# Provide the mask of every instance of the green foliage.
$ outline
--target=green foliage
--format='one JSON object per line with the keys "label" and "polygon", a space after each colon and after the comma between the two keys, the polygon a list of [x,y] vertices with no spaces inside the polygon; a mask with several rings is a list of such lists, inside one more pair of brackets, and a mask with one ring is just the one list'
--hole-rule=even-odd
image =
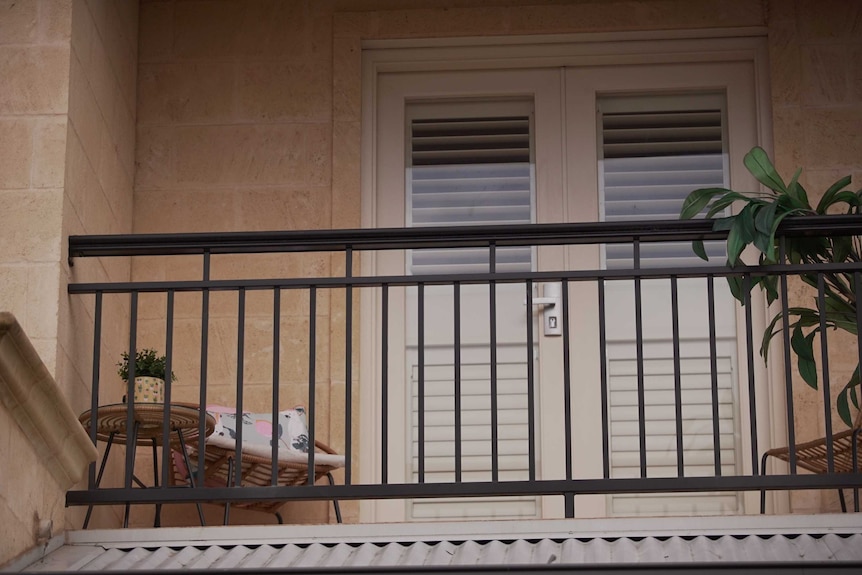
{"label": "green foliage", "polygon": [[[135,377],[153,377],[165,380],[166,368],[166,355],[159,356],[157,351],[152,349],[144,349],[137,352],[135,358]],[[118,374],[124,381],[128,381],[129,373],[129,362],[130,356],[126,351],[121,354],[122,361],[117,364],[118,368]],[[176,376],[172,371],[171,376],[171,381],[176,381]]]}
{"label": "green foliage", "polygon": [[[848,175],[829,186],[815,209],[810,205],[807,193],[798,180],[801,170],[797,170],[789,183],[785,183],[762,148],[754,147],[744,158],[745,166],[757,180],[767,188],[766,192],[742,193],[723,188],[706,188],[693,191],[685,200],[680,215],[680,219],[692,219],[706,210],[706,218],[713,218],[738,201],[742,206],[736,215],[716,218],[712,229],[727,231],[727,262],[730,267],[737,266],[743,251],[750,245],[759,250],[759,265],[781,264],[780,240],[775,237],[778,226],[787,217],[834,214],[862,214],[862,190],[855,192],[846,189],[852,181]],[[796,356],[800,375],[807,384],[816,389],[818,385],[814,347],[815,338],[822,328],[843,330],[857,337],[855,282],[852,272],[824,272],[822,276],[824,306],[814,297],[813,307],[793,307],[788,309],[788,328],[791,334],[791,348]],[[796,264],[855,263],[862,261],[862,243],[859,235],[835,237],[785,237],[784,242],[784,263]],[[859,365],[840,393],[837,402],[838,413],[845,423],[851,424],[850,403],[860,408],[860,375]],[[759,285],[766,293],[768,303],[774,302],[779,296],[777,276],[758,276],[749,282],[749,291]],[[763,335],[761,354],[766,360],[771,339],[784,329],[783,315],[780,311],[770,322]],[[743,304],[747,295],[741,277],[728,277],[732,295]],[[817,272],[799,274],[802,281],[816,289],[821,280]],[[702,241],[694,241],[693,251],[703,259],[707,259]]]}

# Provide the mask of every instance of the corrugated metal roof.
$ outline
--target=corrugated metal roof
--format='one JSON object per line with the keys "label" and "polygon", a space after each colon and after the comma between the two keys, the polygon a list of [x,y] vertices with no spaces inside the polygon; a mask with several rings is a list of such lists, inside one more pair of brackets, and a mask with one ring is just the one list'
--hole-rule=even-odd
{"label": "corrugated metal roof", "polygon": [[[365,526],[292,526],[264,528],[214,528],[72,532],[64,545],[24,570],[33,572],[64,571],[216,569],[299,569],[324,570],[328,568],[456,567],[534,565],[608,566],[642,564],[699,564],[720,565],[732,563],[808,564],[852,562],[862,567],[862,529],[858,515],[848,514],[833,527],[817,533],[771,533],[766,528],[736,530],[736,534],[715,534],[713,529],[702,529],[700,535],[689,532],[671,534],[657,528],[654,535],[640,535],[634,532],[584,537],[567,528],[554,534],[513,530],[508,537],[501,530],[469,537],[465,523],[446,536],[443,524],[437,528],[438,535],[407,529],[400,538],[397,527],[389,525],[390,535],[374,535],[375,530]],[[330,533],[324,537],[314,537],[314,533]],[[488,524],[473,524],[480,529]]]}

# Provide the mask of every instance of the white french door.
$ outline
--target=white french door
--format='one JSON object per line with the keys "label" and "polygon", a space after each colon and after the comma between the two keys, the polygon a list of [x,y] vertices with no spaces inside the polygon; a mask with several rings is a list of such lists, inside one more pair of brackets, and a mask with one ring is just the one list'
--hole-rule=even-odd
{"label": "white french door", "polygon": [[[683,196],[709,179],[708,185],[754,186],[742,167],[742,155],[757,143],[754,78],[750,62],[711,62],[696,64],[659,64],[378,74],[374,102],[374,174],[371,224],[380,227],[491,223],[590,222],[605,219],[669,218]],[[488,393],[491,363],[496,364],[501,406],[500,479],[525,479],[526,409],[524,385],[527,362],[536,357],[539,479],[563,478],[562,338],[537,333],[535,350],[526,350],[523,286],[497,287],[497,331],[489,334],[488,286],[462,289],[461,303],[464,452],[463,480],[490,480]],[[425,482],[454,480],[453,291],[449,288],[391,290],[389,336],[400,351],[389,356],[389,377],[403,378],[404,385],[390,386],[390,482],[412,482],[418,478],[419,379],[423,384]],[[573,281],[569,293],[573,317],[570,323],[571,359],[574,373],[573,454],[575,478],[602,477],[601,399],[596,285]],[[632,375],[636,359],[633,284],[608,284],[608,359],[612,477],[627,477],[639,470],[632,421]],[[673,357],[666,330],[670,318],[669,285],[645,282],[640,296],[650,329],[641,334],[644,342],[648,476],[676,475],[673,435],[667,420],[668,357]],[[713,468],[702,463],[712,451],[702,410],[704,382],[709,386],[710,351],[702,327],[707,324],[703,284],[680,282],[683,361],[686,475],[712,474]],[[747,422],[738,415],[745,406],[735,309],[722,285],[717,285],[717,363],[720,392],[722,473],[744,473],[747,463],[737,456],[747,448]],[[374,521],[510,517],[561,517],[562,497],[374,503]],[[698,497],[577,496],[576,516],[742,513],[745,503],[734,494]],[[502,255],[499,263],[517,269],[587,269],[631,265],[627,252],[598,246],[522,250]],[[488,269],[483,254],[440,252],[378,253],[372,263],[376,274],[446,272],[462,269]],[[648,139],[665,135],[687,143],[632,147],[647,126]],[[665,263],[681,254],[644,254]],[[498,139],[516,124],[514,141]],[[638,187],[637,182],[656,176],[654,183]],[[706,140],[702,154],[691,142]],[[496,363],[488,353],[496,344]],[[425,330],[417,331],[421,312]],[[364,307],[373,318],[374,303]],[[673,199],[661,195],[675,189]]]}
{"label": "white french door", "polygon": [[[742,155],[757,143],[753,73],[745,63],[710,63],[573,68],[566,71],[567,144],[579,153],[566,155],[570,206],[589,206],[584,212],[570,212],[571,221],[669,219],[677,218],[684,198],[693,189],[712,186],[752,189],[756,184],[742,167]],[[607,364],[611,477],[639,477],[641,470],[637,392],[637,339],[642,340],[647,477],[677,476],[678,471],[674,402],[671,286],[668,280],[642,281],[636,298],[634,281],[606,283]],[[719,445],[721,474],[734,475],[743,472],[746,464],[738,455],[747,451],[748,422],[739,416],[747,394],[739,382],[747,381],[737,360],[745,341],[738,338],[737,309],[724,282],[715,282],[715,351],[710,349],[706,280],[679,280],[677,297],[680,335],[684,473],[688,476],[715,474],[711,363],[715,361],[719,402]],[[738,494],[697,494],[697,498],[685,495],[626,495],[581,497],[576,508],[581,516],[730,514],[743,512],[743,500]],[[600,413],[602,399],[597,384],[580,387],[575,419],[581,428],[575,434],[577,471],[587,477],[602,476],[601,444],[585,438],[596,437],[596,413]],[[682,267],[701,264],[687,244],[642,247],[640,267]],[[607,246],[588,255],[592,264],[610,268],[633,267],[631,246]],[[585,342],[598,331],[598,312],[585,311],[573,328]],[[584,357],[580,366],[590,365],[591,381],[599,381],[598,349],[592,359]],[[709,248],[716,264],[724,261],[720,245]],[[635,333],[636,305],[641,309],[642,333]],[[583,254],[567,261],[572,266],[582,265]]]}
{"label": "white french door", "polygon": [[[559,221],[562,210],[560,92],[560,73],[551,69],[518,72],[444,73],[400,74],[381,78],[377,105],[379,132],[394,136],[378,142],[377,226],[381,227],[513,224]],[[463,286],[459,293],[462,442],[462,481],[492,481],[490,383],[495,369],[498,407],[498,479],[528,479],[527,416],[527,363],[542,355],[546,345],[540,341],[528,351],[524,285],[495,285],[496,331],[490,332],[489,286]],[[452,287],[392,289],[390,337],[403,350],[388,368],[406,383],[390,394],[391,415],[393,451],[404,456],[391,465],[392,481],[424,482],[453,481],[456,473],[454,443],[455,298]],[[427,500],[387,503],[385,517],[408,520],[537,517],[543,516],[540,499],[532,496],[450,500]],[[380,257],[377,270],[416,275],[489,270],[487,250],[419,250]],[[553,254],[528,248],[500,249],[495,255],[497,271],[539,269]],[[554,453],[558,445],[546,445],[540,428],[538,451]],[[420,426],[424,434],[421,451],[419,445]]]}

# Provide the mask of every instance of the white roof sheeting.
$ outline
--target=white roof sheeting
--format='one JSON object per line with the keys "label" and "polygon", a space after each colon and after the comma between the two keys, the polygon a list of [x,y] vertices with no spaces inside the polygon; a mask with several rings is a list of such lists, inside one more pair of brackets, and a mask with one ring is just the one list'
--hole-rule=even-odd
{"label": "white roof sheeting", "polygon": [[[386,525],[225,527],[69,532],[60,547],[24,569],[28,572],[64,571],[216,569],[304,569],[396,567],[462,567],[514,565],[548,565],[599,566],[674,563],[724,565],[730,563],[804,563],[808,564],[852,562],[862,566],[862,527],[857,514],[821,516],[817,519],[833,518],[831,525],[805,529],[794,528],[792,518],[786,527],[770,529],[764,525],[769,518],[736,518],[753,520],[729,530],[730,518],[697,518],[701,528],[669,529],[668,524],[648,529],[648,521],[626,521],[628,532],[598,534],[578,528],[585,520],[528,522],[541,530],[522,529],[524,522],[466,523],[456,524]],[[648,535],[638,529],[639,524],[655,535]]]}

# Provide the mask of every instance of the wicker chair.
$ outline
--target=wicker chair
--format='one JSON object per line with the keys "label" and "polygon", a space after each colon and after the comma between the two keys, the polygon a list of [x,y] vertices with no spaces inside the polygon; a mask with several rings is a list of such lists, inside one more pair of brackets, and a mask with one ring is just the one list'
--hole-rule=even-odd
{"label": "wicker chair", "polygon": [[[223,487],[234,485],[235,450],[217,445],[207,444],[205,447],[204,460],[205,487]],[[243,452],[242,457],[241,485],[263,487],[272,485],[272,459]],[[308,483],[308,464],[303,462],[278,460],[277,469],[277,486],[302,486]],[[284,523],[279,510],[285,500],[269,500],[232,503],[225,503],[224,524],[228,525],[230,506],[275,514],[278,524]],[[174,451],[172,481],[173,485],[187,485],[189,480],[188,473],[181,454]],[[315,463],[314,481],[317,481],[325,476],[331,485],[335,484],[331,473],[341,465]],[[186,446],[190,463],[193,469],[197,469],[200,461],[200,455],[196,444]],[[331,455],[337,455],[333,449],[319,441],[315,441],[316,452]],[[333,499],[333,505],[338,523],[343,522],[338,501]]]}
{"label": "wicker chair", "polygon": [[[862,448],[862,411],[860,409],[851,428],[832,435],[834,471],[838,473],[846,473],[860,471],[859,453]],[[827,437],[817,439],[795,445],[796,465],[814,473],[825,473],[829,472],[827,454]],[[761,473],[766,475],[766,462],[770,456],[786,462],[790,462],[790,446],[770,449],[764,453],[761,460]],[[847,508],[843,490],[839,489],[838,493],[842,511],[846,512]],[[858,488],[854,488],[854,511],[859,511],[859,497]],[[765,513],[765,490],[762,489],[760,513]]]}

